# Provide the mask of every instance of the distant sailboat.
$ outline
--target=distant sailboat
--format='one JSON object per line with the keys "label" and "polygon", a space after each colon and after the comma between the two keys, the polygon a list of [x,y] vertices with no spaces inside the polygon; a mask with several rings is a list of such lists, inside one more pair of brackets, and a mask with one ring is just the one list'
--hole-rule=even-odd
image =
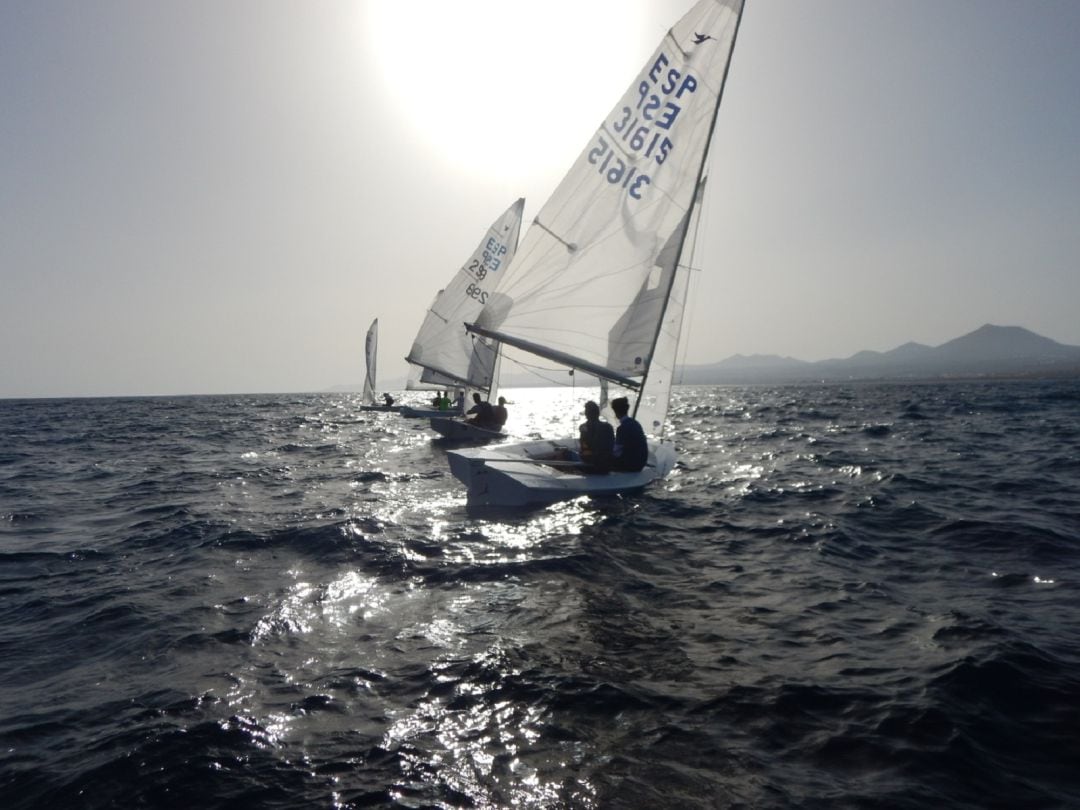
{"label": "distant sailboat", "polygon": [[[475,319],[498,287],[508,265],[516,253],[525,199],[518,199],[490,226],[473,252],[455,274],[448,285],[437,294],[423,321],[406,360],[413,366],[416,379],[412,386],[464,392],[465,403],[470,402],[472,392],[479,392],[483,398],[492,397],[498,383],[498,346],[495,341],[467,334],[464,324]],[[436,409],[404,408],[403,415],[432,417],[432,426],[440,435],[463,439],[502,438],[499,431],[484,431],[451,416],[463,413],[460,407],[451,413]]]}
{"label": "distant sailboat", "polygon": [[363,405],[359,408],[366,411],[372,410],[396,412],[401,409],[391,404],[380,403],[376,397],[378,334],[378,318],[375,318],[367,331],[365,343],[365,353],[366,371],[363,386]]}
{"label": "distant sailboat", "polygon": [[695,229],[709,146],[743,7],[743,0],[701,0],[672,28],[597,131],[529,228],[502,284],[468,328],[471,333],[589,373],[635,396],[635,415],[651,439],[648,465],[642,471],[587,474],[565,456],[578,447],[576,437],[448,452],[452,473],[466,485],[470,503],[500,505],[540,504],[592,493],[619,493],[639,489],[668,473],[676,461],[672,443],[662,441],[690,270],[684,254]]}
{"label": "distant sailboat", "polygon": [[378,319],[376,317],[370,326],[366,336],[365,347],[366,371],[363,387],[364,402],[369,405],[376,405],[375,392],[375,384],[377,376]]}

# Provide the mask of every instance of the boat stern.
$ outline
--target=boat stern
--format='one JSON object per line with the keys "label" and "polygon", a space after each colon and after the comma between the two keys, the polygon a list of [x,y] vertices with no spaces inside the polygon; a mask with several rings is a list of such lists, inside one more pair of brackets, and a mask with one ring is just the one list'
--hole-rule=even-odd
{"label": "boat stern", "polygon": [[483,448],[463,448],[446,452],[452,475],[463,483],[471,493],[474,486],[474,481],[483,469],[486,462],[482,454],[487,451]]}

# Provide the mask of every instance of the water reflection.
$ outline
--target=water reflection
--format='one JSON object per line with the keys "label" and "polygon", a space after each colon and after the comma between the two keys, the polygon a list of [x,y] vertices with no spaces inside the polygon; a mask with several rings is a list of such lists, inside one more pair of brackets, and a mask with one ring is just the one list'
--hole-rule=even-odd
{"label": "water reflection", "polygon": [[[433,786],[464,796],[471,807],[496,808],[511,806],[542,808],[562,805],[564,779],[557,774],[567,766],[566,757],[555,751],[545,751],[541,743],[548,722],[547,711],[540,701],[520,701],[516,684],[521,674],[513,665],[513,657],[498,643],[467,660],[444,659],[432,665],[437,686],[428,692],[415,708],[397,718],[385,735],[384,748],[401,752],[403,782],[395,798],[402,799],[409,793]],[[576,806],[586,808],[596,806],[587,781],[576,784]]]}
{"label": "water reflection", "polygon": [[[285,569],[288,586],[268,603],[251,634],[250,661],[240,669],[227,700],[232,715],[248,718],[267,743],[287,747],[336,729],[351,735],[359,725],[378,737],[368,745],[388,753],[398,774],[391,793],[400,803],[445,801],[477,807],[598,807],[598,790],[577,764],[594,760],[593,744],[576,732],[566,737],[559,682],[522,671],[522,662],[547,658],[537,639],[566,639],[570,671],[590,666],[608,674],[620,670],[608,657],[643,634],[673,662],[672,678],[685,672],[686,657],[665,646],[658,631],[644,617],[638,634],[612,641],[609,616],[622,616],[635,602],[582,586],[577,573],[584,540],[641,508],[639,499],[573,500],[530,511],[469,510],[463,488],[449,473],[445,453],[423,421],[373,413],[359,420],[325,409],[308,427],[339,461],[327,463],[315,441],[304,447],[309,463],[295,465],[288,509],[302,521],[330,521],[347,544],[332,561],[313,555]],[[744,451],[757,430],[744,405],[729,397],[707,402],[690,399],[675,405],[676,425],[683,408],[725,413],[709,427],[684,419],[676,438],[686,462],[664,485],[671,493],[686,478],[706,477],[712,488],[745,492],[771,469],[766,448]],[[514,438],[574,436],[586,400],[598,397],[596,389],[512,390],[509,429]],[[334,778],[343,789],[350,780],[344,772]]]}

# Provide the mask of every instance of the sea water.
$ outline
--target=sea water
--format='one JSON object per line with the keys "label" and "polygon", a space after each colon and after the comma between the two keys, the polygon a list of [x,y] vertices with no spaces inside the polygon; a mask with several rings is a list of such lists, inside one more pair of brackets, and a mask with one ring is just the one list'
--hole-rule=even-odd
{"label": "sea water", "polygon": [[[670,423],[681,461],[668,480],[639,495],[506,513],[472,511],[426,423],[358,409],[356,396],[338,394],[0,401],[0,808],[297,808],[1076,807],[1080,793],[1080,382],[1060,381],[676,388]],[[572,432],[587,391],[510,390],[510,431],[521,437]]]}

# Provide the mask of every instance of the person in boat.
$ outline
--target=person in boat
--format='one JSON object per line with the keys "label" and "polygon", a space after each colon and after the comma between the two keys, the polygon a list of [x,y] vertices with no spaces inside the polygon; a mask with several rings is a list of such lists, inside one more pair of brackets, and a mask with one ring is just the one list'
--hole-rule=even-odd
{"label": "person in boat", "polygon": [[465,395],[464,390],[460,389],[457,392],[453,405],[453,409],[459,413],[464,413],[465,399]]}
{"label": "person in boat", "polygon": [[637,472],[645,467],[648,456],[648,449],[646,437],[640,423],[629,415],[629,404],[627,398],[619,397],[611,401],[611,407],[619,423],[615,433],[611,467],[615,470]]}
{"label": "person in boat", "polygon": [[384,392],[383,396],[384,404],[386,408],[392,407],[394,403],[394,399],[388,392]]}
{"label": "person in boat", "polygon": [[444,412],[449,410],[450,402],[449,398],[447,396],[445,391],[440,391],[436,401],[436,406],[439,411]]}
{"label": "person in boat", "polygon": [[582,471],[592,473],[607,473],[611,466],[615,434],[611,425],[605,421],[601,421],[599,404],[591,400],[585,403],[584,412],[586,419],[579,427],[579,449],[578,458],[582,464]]}
{"label": "person in boat", "polygon": [[436,409],[440,409],[440,404],[442,400],[443,396],[443,392],[437,392],[431,401],[432,406]]}
{"label": "person in boat", "polygon": [[506,407],[507,401],[505,397],[500,396],[497,401],[497,405],[493,406],[492,410],[494,419],[493,424],[496,430],[502,430],[508,418],[508,412]]}
{"label": "person in boat", "polygon": [[494,423],[494,410],[490,403],[482,398],[478,392],[474,392],[473,395],[474,406],[468,410],[466,421],[478,427],[491,429]]}

